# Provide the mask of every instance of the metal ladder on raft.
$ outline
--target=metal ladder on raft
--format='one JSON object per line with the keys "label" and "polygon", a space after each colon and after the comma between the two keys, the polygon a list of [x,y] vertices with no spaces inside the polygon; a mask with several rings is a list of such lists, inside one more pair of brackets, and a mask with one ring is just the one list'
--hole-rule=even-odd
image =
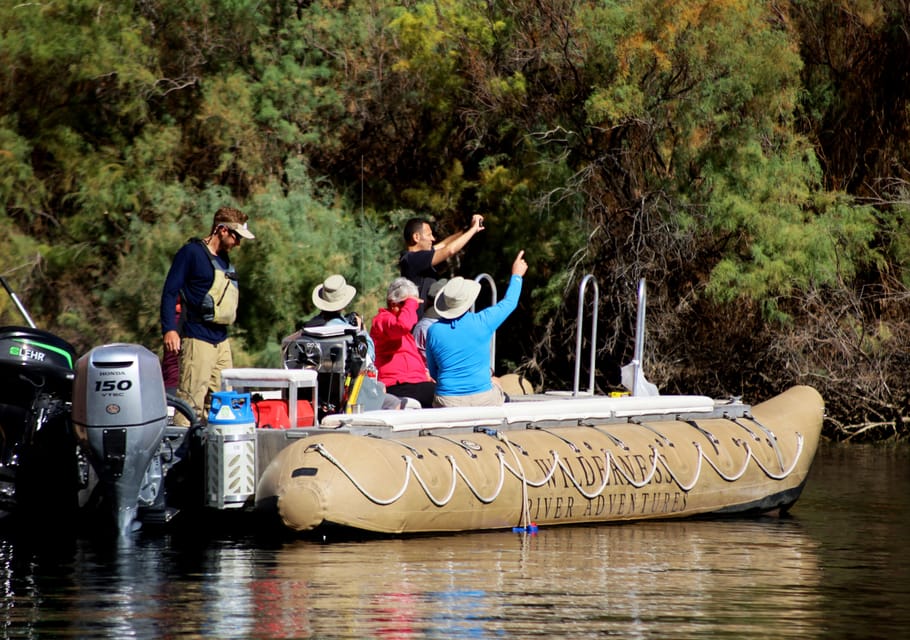
{"label": "metal ladder on raft", "polygon": [[[591,274],[585,274],[579,285],[574,378],[571,396],[594,396],[594,379],[596,358],[597,328],[599,301],[599,288],[595,277]],[[623,367],[623,381],[633,396],[650,395],[657,395],[657,388],[645,379],[643,373],[643,351],[645,324],[646,288],[645,278],[641,278],[638,284],[638,298],[634,353],[632,361]],[[590,325],[590,349],[588,373],[588,386],[586,391],[580,391],[581,364],[585,294],[589,283],[593,288],[593,308]],[[479,283],[487,282],[491,290],[491,306],[498,302],[496,283],[488,273],[481,273],[473,279]],[[496,333],[494,333],[490,348],[491,364],[495,370],[496,341]],[[475,311],[476,300],[470,310]],[[630,379],[627,385],[627,375]]]}

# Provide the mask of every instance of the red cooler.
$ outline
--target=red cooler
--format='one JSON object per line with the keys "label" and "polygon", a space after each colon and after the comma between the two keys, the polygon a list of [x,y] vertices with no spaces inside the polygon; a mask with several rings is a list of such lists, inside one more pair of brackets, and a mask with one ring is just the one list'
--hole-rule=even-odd
{"label": "red cooler", "polygon": [[[275,428],[286,429],[290,427],[290,423],[287,400],[282,399],[264,399],[253,403],[252,406],[257,428]],[[297,400],[297,427],[314,426],[314,413],[310,402],[304,399]]]}

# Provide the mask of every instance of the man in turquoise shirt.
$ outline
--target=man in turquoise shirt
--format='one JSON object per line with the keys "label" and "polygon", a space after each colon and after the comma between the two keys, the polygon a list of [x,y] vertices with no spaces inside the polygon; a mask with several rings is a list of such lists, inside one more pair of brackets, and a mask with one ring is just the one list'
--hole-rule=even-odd
{"label": "man in turquoise shirt", "polygon": [[478,312],[467,312],[475,301],[480,289],[480,283],[459,277],[451,279],[435,298],[434,307],[440,319],[430,327],[427,338],[426,349],[427,367],[437,384],[434,406],[495,406],[503,403],[504,396],[500,388],[493,384],[491,375],[490,344],[493,334],[517,306],[521,291],[522,279],[528,269],[521,250],[513,263],[510,282],[504,298],[495,305]]}

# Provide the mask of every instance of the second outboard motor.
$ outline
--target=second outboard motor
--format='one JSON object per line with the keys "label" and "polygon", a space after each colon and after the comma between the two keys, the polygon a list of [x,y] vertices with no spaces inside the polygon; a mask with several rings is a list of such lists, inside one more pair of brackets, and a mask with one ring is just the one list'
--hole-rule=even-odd
{"label": "second outboard motor", "polygon": [[99,478],[97,491],[101,491],[101,501],[113,517],[119,534],[127,533],[133,528],[137,513],[139,494],[149,463],[157,453],[167,426],[167,400],[158,357],[141,345],[118,343],[95,347],[77,362],[73,389],[72,420],[77,439],[89,458]]}
{"label": "second outboard motor", "polygon": [[76,445],[69,426],[70,403],[74,374],[75,348],[57,336],[32,327],[0,326],[0,514],[27,512],[29,516],[35,515],[63,517],[63,508],[76,508],[79,477]]}

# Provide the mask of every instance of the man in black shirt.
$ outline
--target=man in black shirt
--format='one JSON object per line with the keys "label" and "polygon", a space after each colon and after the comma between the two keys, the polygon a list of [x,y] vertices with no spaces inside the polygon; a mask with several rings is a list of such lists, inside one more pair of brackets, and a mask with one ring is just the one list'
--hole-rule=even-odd
{"label": "man in black shirt", "polygon": [[[406,248],[399,259],[400,275],[414,282],[417,286],[421,299],[426,300],[429,289],[437,278],[436,266],[461,251],[478,232],[484,229],[484,217],[476,213],[471,220],[471,225],[468,229],[451,235],[440,242],[436,242],[429,222],[422,218],[411,218],[406,224],[403,231]],[[418,309],[418,315],[422,316],[423,306]]]}

